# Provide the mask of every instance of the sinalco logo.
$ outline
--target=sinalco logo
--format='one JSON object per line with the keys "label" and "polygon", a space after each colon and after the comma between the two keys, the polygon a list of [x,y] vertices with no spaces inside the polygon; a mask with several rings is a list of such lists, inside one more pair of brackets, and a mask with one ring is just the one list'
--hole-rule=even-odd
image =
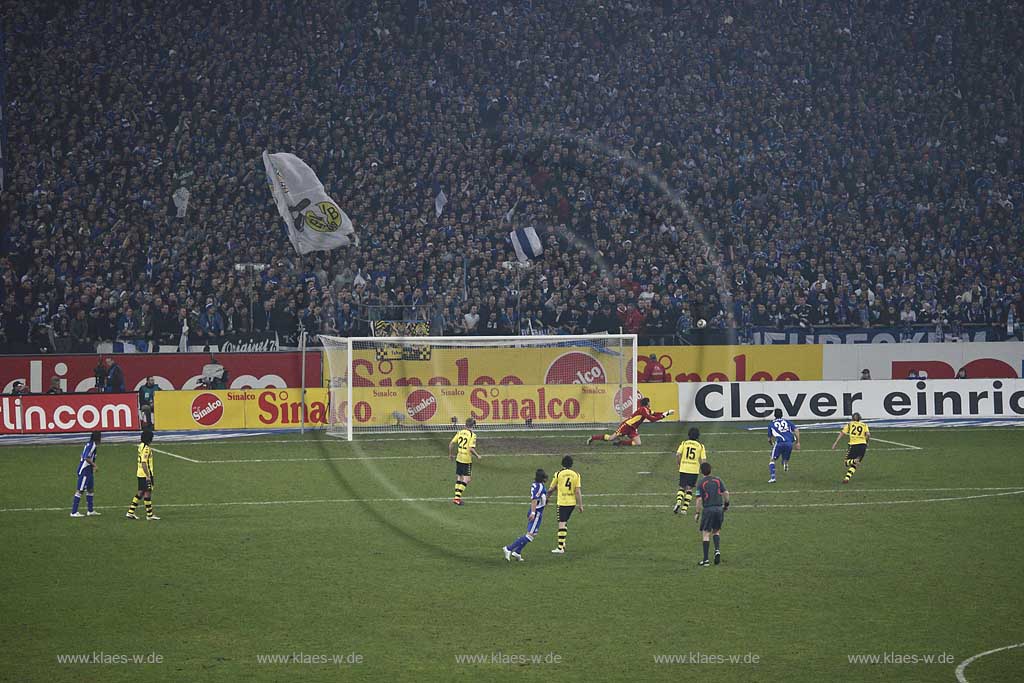
{"label": "sinalco logo", "polygon": [[193,399],[190,412],[195,422],[200,425],[205,426],[212,426],[218,423],[224,413],[223,401],[215,395],[211,393],[203,393],[198,395]]}
{"label": "sinalco logo", "polygon": [[423,389],[417,389],[409,394],[406,400],[406,406],[407,412],[412,419],[417,421],[424,422],[429,420],[435,415],[437,408],[437,400],[431,392]]}
{"label": "sinalco logo", "polygon": [[629,417],[635,411],[635,396],[642,398],[642,394],[636,393],[635,395],[632,387],[622,387],[615,392],[613,399],[613,406],[616,413],[621,418]]}
{"label": "sinalco logo", "polygon": [[551,363],[545,374],[545,384],[602,384],[607,381],[605,370],[601,363],[591,356],[585,353],[575,351],[561,355]]}

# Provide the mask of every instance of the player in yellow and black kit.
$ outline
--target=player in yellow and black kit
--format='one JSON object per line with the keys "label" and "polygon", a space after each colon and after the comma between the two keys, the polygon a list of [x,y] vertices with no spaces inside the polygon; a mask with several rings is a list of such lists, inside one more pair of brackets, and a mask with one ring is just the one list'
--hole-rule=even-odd
{"label": "player in yellow and black kit", "polygon": [[154,515],[152,499],[152,491],[154,487],[154,479],[153,458],[151,446],[153,435],[151,431],[143,431],[137,450],[137,469],[138,489],[125,516],[130,519],[138,519],[135,512],[140,499],[144,500],[147,521],[154,521],[160,518]]}
{"label": "player in yellow and black kit", "polygon": [[841,429],[832,447],[833,451],[837,446],[840,440],[844,435],[848,436],[849,444],[845,464],[848,469],[842,481],[843,484],[847,484],[853,476],[865,455],[870,436],[870,428],[861,421],[861,414],[853,413],[852,420]]}
{"label": "player in yellow and black kit", "polygon": [[558,522],[557,545],[551,552],[557,554],[564,554],[567,535],[567,525],[574,509],[583,510],[580,475],[572,469],[573,461],[572,456],[564,456],[561,462],[562,468],[553,476],[552,485],[548,492],[550,498],[552,492],[557,491]]}
{"label": "player in yellow and black kit", "polygon": [[476,451],[477,434],[472,429],[476,424],[476,420],[471,417],[466,420],[465,427],[457,432],[450,442],[449,447],[449,457],[456,462],[456,476],[455,493],[451,503],[462,506],[462,496],[466,488],[471,481],[472,460],[474,456],[479,460],[481,456]]}
{"label": "player in yellow and black kit", "polygon": [[679,486],[673,512],[674,514],[686,513],[693,496],[693,491],[700,473],[700,465],[707,459],[705,447],[699,441],[700,431],[695,427],[688,430],[688,439],[682,442],[677,449],[677,463],[679,470]]}

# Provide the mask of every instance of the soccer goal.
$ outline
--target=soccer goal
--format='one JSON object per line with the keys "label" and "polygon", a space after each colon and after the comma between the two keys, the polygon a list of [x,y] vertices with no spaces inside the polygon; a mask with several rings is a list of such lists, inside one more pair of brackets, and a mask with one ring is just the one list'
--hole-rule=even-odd
{"label": "soccer goal", "polygon": [[330,400],[328,432],[351,440],[357,434],[414,431],[447,431],[473,417],[479,430],[578,429],[614,424],[632,412],[637,389],[637,336],[605,334],[580,336],[437,337],[372,337],[346,338],[321,335]]}

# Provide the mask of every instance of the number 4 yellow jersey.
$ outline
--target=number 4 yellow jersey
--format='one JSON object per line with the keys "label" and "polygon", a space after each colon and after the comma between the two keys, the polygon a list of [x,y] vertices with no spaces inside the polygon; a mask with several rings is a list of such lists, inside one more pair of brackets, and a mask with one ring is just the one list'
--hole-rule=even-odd
{"label": "number 4 yellow jersey", "polygon": [[681,443],[676,452],[680,456],[679,469],[679,473],[696,474],[700,474],[700,464],[707,459],[706,452],[704,445],[697,441],[693,440],[686,440]]}
{"label": "number 4 yellow jersey", "polygon": [[575,506],[577,502],[576,499],[576,492],[581,486],[581,479],[579,474],[573,470],[569,469],[561,469],[555,475],[552,481],[552,486],[549,490],[549,496],[551,490],[557,490],[557,502],[558,506]]}
{"label": "number 4 yellow jersey", "polygon": [[862,422],[856,421],[851,421],[842,428],[842,433],[848,435],[849,439],[849,445],[866,444],[870,431],[867,425]]}

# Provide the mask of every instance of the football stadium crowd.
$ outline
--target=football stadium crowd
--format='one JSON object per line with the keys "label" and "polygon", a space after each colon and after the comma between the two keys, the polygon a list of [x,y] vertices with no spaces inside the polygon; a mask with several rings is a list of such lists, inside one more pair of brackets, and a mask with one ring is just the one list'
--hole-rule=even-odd
{"label": "football stadium crowd", "polygon": [[[433,334],[580,333],[622,329],[669,343],[701,319],[718,328],[847,326],[880,327],[987,324],[1019,335],[1024,255],[1024,14],[1015,3],[948,0],[917,2],[513,0],[338,1],[33,2],[0,0],[6,41],[6,127],[10,153],[0,207],[4,231],[0,261],[0,351],[92,351],[98,341],[121,339],[177,344],[185,323],[191,343],[211,343],[242,330],[366,334],[371,319],[428,320]],[[295,153],[311,166],[356,225],[361,246],[300,257],[288,243],[259,158],[263,150]],[[517,267],[508,232],[535,226],[544,251],[529,267]]]}

